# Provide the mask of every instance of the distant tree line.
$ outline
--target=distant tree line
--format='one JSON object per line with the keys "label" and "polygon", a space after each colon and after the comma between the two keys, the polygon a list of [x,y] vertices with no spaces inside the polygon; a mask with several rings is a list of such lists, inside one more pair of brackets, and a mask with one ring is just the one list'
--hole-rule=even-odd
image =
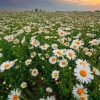
{"label": "distant tree line", "polygon": [[35,8],[34,10],[33,8],[33,11],[38,12],[44,12],[45,10]]}
{"label": "distant tree line", "polygon": [[100,12],[100,10],[95,10],[95,12]]}

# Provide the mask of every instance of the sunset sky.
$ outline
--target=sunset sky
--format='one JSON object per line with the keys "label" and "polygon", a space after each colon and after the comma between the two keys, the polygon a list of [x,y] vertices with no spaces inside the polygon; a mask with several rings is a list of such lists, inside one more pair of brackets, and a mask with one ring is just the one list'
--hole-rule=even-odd
{"label": "sunset sky", "polygon": [[28,9],[32,9],[36,8],[50,10],[62,10],[66,11],[75,10],[95,10],[100,9],[100,0],[0,0],[0,9],[15,9],[13,10],[18,9],[26,9],[24,10]]}

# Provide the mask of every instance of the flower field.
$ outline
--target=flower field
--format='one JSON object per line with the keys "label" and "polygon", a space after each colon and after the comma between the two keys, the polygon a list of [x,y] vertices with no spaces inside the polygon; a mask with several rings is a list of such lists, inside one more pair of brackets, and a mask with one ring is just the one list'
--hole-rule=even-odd
{"label": "flower field", "polygon": [[29,11],[25,12],[0,12],[0,100],[100,100],[100,12],[48,12],[42,11],[40,12]]}

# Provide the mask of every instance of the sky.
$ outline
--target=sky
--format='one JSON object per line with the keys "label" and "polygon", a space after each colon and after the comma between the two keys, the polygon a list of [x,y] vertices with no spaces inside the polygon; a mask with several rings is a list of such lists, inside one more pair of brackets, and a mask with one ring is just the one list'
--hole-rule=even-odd
{"label": "sky", "polygon": [[47,10],[66,11],[71,11],[76,10],[80,11],[81,9],[82,11],[86,10],[84,11],[88,10],[86,11],[93,10],[98,10],[96,9],[100,10],[100,0],[0,0],[0,9],[9,10],[7,9],[16,10],[24,10],[33,9],[35,8]]}

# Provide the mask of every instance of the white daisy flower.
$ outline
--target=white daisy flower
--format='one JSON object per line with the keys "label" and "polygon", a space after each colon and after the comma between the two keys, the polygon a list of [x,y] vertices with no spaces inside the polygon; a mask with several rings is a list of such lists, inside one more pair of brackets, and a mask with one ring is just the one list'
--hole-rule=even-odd
{"label": "white daisy flower", "polygon": [[75,45],[76,44],[71,44],[70,48],[77,50],[79,49],[79,46]]}
{"label": "white daisy flower", "polygon": [[44,44],[44,45],[39,47],[43,50],[47,50],[49,46],[48,44]]}
{"label": "white daisy flower", "polygon": [[39,74],[38,69],[32,69],[31,72],[32,77],[33,76],[37,76]]}
{"label": "white daisy flower", "polygon": [[46,88],[46,92],[51,93],[53,92],[52,88],[48,87]]}
{"label": "white daisy flower", "polygon": [[94,39],[89,42],[91,45],[99,45],[99,41],[96,39]]}
{"label": "white daisy flower", "polygon": [[81,59],[77,59],[76,61],[77,67],[79,66],[86,67],[90,67],[90,64],[85,60]]}
{"label": "white daisy flower", "polygon": [[58,45],[57,44],[53,44],[51,45],[52,49],[57,49],[58,47]]}
{"label": "white daisy flower", "polygon": [[36,52],[32,52],[31,54],[31,58],[34,58],[36,56]]}
{"label": "white daisy flower", "polygon": [[66,54],[67,58],[71,60],[72,59],[73,61],[76,57],[75,53],[72,49],[68,49],[66,52]]}
{"label": "white daisy flower", "polygon": [[58,33],[58,35],[64,37],[62,36],[66,36],[66,33],[64,31],[60,30]]}
{"label": "white daisy flower", "polygon": [[30,45],[31,44],[36,47],[40,46],[40,42],[39,41],[35,39],[31,39],[30,41]]}
{"label": "white daisy flower", "polygon": [[27,65],[27,66],[31,64],[32,60],[33,59],[28,59],[25,61],[25,65]]}
{"label": "white daisy flower", "polygon": [[57,61],[57,57],[55,56],[53,56],[49,58],[49,62],[52,64],[55,64]]}
{"label": "white daisy flower", "polygon": [[15,39],[14,42],[16,44],[18,44],[20,42],[19,39]]}
{"label": "white daisy flower", "polygon": [[9,69],[14,66],[15,62],[16,61],[5,61],[7,62],[3,62],[0,66],[0,68],[1,72],[2,72]]}
{"label": "white daisy flower", "polygon": [[22,82],[20,86],[23,88],[26,88],[27,87],[27,83],[26,82]]}
{"label": "white daisy flower", "polygon": [[[80,84],[81,85],[77,84],[76,85],[75,87],[74,87],[72,92],[75,97],[79,100],[82,100],[81,98],[84,96],[88,97],[87,93],[87,89],[82,86],[84,85]],[[86,100],[86,99],[82,99],[84,100]]]}
{"label": "white daisy flower", "polygon": [[85,55],[90,56],[92,56],[92,52],[88,51],[89,52],[85,52]]}
{"label": "white daisy flower", "polygon": [[80,47],[80,46],[84,45],[83,41],[78,39],[74,40],[73,40],[72,44],[77,46]]}
{"label": "white daisy flower", "polygon": [[19,99],[21,92],[17,89],[12,91],[11,91],[9,95],[8,96],[8,100],[21,100]]}
{"label": "white daisy flower", "polygon": [[61,57],[63,54],[63,50],[56,49],[58,50],[53,50],[54,55],[59,56],[57,57]]}
{"label": "white daisy flower", "polygon": [[25,31],[26,32],[31,32],[31,27],[30,26],[26,26],[23,28]]}
{"label": "white daisy flower", "polygon": [[93,81],[94,77],[95,76],[93,76],[91,71],[86,67],[78,67],[74,69],[74,74],[78,80],[82,83],[87,83],[91,82],[92,79]]}
{"label": "white daisy flower", "polygon": [[59,62],[59,66],[62,68],[66,67],[68,63],[66,59],[61,60]]}
{"label": "white daisy flower", "polygon": [[47,100],[45,98],[41,98],[38,100]]}
{"label": "white daisy flower", "polygon": [[58,80],[59,76],[59,71],[56,70],[52,71],[52,72],[51,76],[52,74],[52,78],[55,78],[53,79]]}
{"label": "white daisy flower", "polygon": [[10,42],[14,41],[14,35],[8,35],[3,38],[8,42]]}
{"label": "white daisy flower", "polygon": [[55,96],[47,96],[47,99],[45,100],[56,100]]}
{"label": "white daisy flower", "polygon": [[100,71],[96,68],[93,67],[92,73],[93,72],[98,76],[100,76]]}

